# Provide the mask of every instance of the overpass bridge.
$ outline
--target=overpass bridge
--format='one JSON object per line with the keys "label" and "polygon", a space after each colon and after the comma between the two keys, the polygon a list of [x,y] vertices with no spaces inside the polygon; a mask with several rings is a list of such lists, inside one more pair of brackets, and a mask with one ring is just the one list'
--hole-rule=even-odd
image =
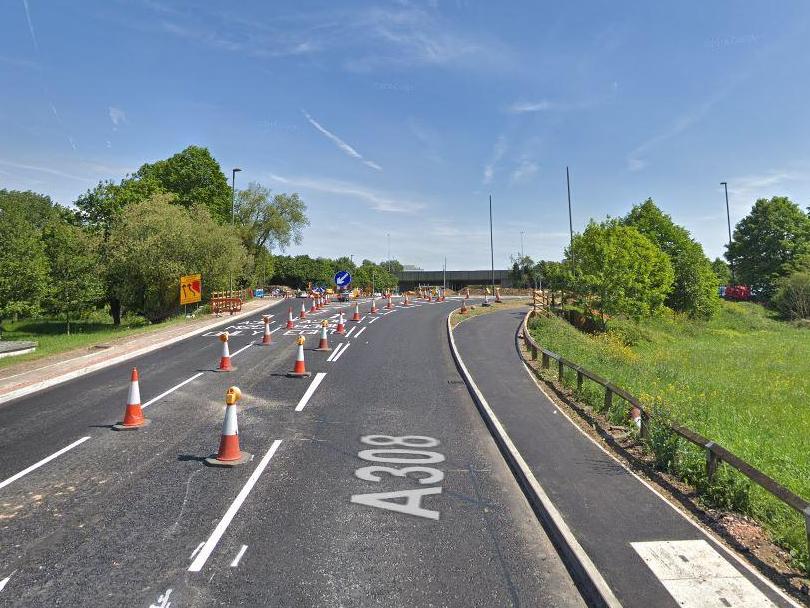
{"label": "overpass bridge", "polygon": [[[398,280],[399,291],[414,289],[420,285],[442,286],[446,279],[446,284],[450,289],[457,290],[469,285],[490,285],[492,281],[492,270],[485,270],[436,271],[428,270],[404,270],[395,274]],[[512,285],[508,270],[496,270],[494,272],[494,281],[496,286],[508,287]]]}

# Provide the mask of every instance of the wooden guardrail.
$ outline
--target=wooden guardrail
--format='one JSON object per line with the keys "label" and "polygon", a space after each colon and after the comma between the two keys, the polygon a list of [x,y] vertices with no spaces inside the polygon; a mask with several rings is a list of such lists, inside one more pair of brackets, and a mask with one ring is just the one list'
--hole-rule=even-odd
{"label": "wooden guardrail", "polygon": [[[808,550],[810,554],[810,502],[804,499],[715,442],[685,427],[677,425],[669,425],[671,431],[696,446],[705,450],[707,478],[711,481],[719,464],[724,462],[761,487],[773,496],[799,513],[805,520]],[[585,378],[603,387],[606,408],[611,406],[614,395],[624,399],[631,407],[631,417],[639,429],[642,438],[648,437],[650,415],[637,398],[598,375],[563,357],[539,345],[532,337],[528,329],[528,321],[536,313],[531,309],[524,318],[522,325],[522,333],[525,345],[530,352],[532,360],[536,360],[540,355],[542,367],[549,370],[552,358],[557,362],[559,380],[562,385],[565,367],[573,370],[577,376],[577,389],[581,390]],[[806,568],[810,574],[810,562]]]}
{"label": "wooden guardrail", "polygon": [[211,296],[211,305],[212,313],[219,314],[226,312],[233,314],[241,311],[242,304],[247,300],[248,290],[243,289],[239,290],[218,292],[213,292]]}

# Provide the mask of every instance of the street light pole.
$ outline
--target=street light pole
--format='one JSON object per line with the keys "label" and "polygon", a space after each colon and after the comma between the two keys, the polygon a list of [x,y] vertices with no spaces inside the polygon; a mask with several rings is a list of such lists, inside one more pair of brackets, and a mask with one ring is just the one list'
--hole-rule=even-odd
{"label": "street light pole", "polygon": [[521,263],[523,262],[522,258],[524,258],[525,257],[523,243],[523,239],[524,233],[522,230],[520,233],[521,251]]}
{"label": "street light pole", "polygon": [[[720,182],[724,186],[725,194],[725,200],[727,212],[728,242],[729,252],[731,247],[732,239],[732,235],[730,221],[730,213],[728,197],[728,193],[727,182]],[[733,261],[729,254],[729,259],[731,271],[732,279],[732,283],[736,283]]]}
{"label": "street light pole", "polygon": [[492,198],[490,194],[489,199],[489,212],[490,234],[491,256],[491,279],[493,294],[495,290],[494,260],[493,230],[492,223]]}
{"label": "street light pole", "polygon": [[567,165],[566,167],[567,196],[568,200],[569,226],[570,246],[570,251],[572,268],[572,272],[573,272],[575,260],[574,261],[573,238],[572,215],[571,201],[570,186],[570,180],[569,169]]}
{"label": "street light pole", "polygon": [[[242,170],[239,168],[233,168],[232,171],[232,215],[231,219],[232,229],[233,229],[235,225],[235,174]],[[229,269],[229,297],[232,297],[233,293],[232,274]]]}

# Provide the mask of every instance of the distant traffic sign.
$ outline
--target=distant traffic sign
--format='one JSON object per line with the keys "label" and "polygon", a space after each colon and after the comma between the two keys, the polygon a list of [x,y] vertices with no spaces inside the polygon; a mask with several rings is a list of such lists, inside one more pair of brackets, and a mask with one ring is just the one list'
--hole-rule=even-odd
{"label": "distant traffic sign", "polygon": [[350,284],[352,279],[350,274],[346,271],[340,271],[335,274],[334,279],[335,283],[338,288],[346,288]]}
{"label": "distant traffic sign", "polygon": [[180,277],[180,304],[182,305],[199,302],[201,301],[201,274],[196,274],[194,275],[186,275]]}

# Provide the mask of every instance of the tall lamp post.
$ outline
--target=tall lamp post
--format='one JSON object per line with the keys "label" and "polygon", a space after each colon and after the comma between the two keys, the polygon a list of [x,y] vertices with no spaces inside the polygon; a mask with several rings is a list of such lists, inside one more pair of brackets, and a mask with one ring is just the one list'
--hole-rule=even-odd
{"label": "tall lamp post", "polygon": [[[232,230],[235,225],[235,176],[237,172],[241,172],[241,168],[232,168],[232,209],[231,218]],[[233,293],[232,274],[229,270],[229,297],[232,297]]]}
{"label": "tall lamp post", "polygon": [[491,258],[491,276],[492,292],[494,296],[495,290],[494,260],[493,230],[492,223],[492,198],[490,194],[489,199],[489,212],[490,234]]}
{"label": "tall lamp post", "polygon": [[[725,194],[725,199],[727,214],[728,238],[728,242],[729,252],[731,247],[732,239],[732,235],[730,221],[730,214],[728,197],[728,193],[727,182],[720,182],[724,186]],[[733,259],[729,256],[730,267],[731,271],[732,279],[732,283],[736,284],[735,272],[734,270]]]}

